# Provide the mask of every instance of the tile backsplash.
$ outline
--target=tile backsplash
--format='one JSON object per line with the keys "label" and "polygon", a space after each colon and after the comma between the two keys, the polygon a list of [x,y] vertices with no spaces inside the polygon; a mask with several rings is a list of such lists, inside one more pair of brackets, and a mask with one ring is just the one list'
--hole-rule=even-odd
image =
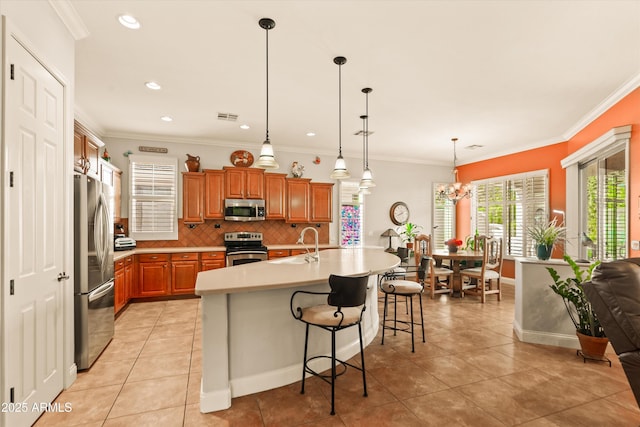
{"label": "tile backsplash", "polygon": [[[179,218],[178,223],[178,240],[137,241],[137,248],[193,247],[224,246],[223,236],[225,232],[240,231],[263,232],[263,242],[266,246],[288,244],[295,245],[302,229],[308,226],[314,226],[317,224],[296,224],[296,227],[282,221],[235,222],[223,221],[207,221],[191,229]],[[319,244],[329,244],[329,224],[323,223],[317,228],[319,235]],[[123,225],[127,235],[128,233],[128,219],[123,217],[119,223]],[[313,236],[307,235],[304,241],[311,242]],[[215,224],[219,224],[221,228],[215,228]]]}

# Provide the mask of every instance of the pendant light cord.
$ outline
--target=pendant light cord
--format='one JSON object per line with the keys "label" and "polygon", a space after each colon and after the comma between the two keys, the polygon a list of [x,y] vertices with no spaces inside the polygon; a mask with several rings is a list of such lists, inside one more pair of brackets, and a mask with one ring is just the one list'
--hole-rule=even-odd
{"label": "pendant light cord", "polygon": [[365,146],[366,154],[365,152],[366,163],[365,168],[368,169],[368,121],[369,117],[368,112],[368,92],[366,92],[366,102],[365,123],[365,135],[366,141]]}
{"label": "pendant light cord", "polygon": [[269,30],[267,27],[266,32],[266,142],[269,142],[269,43],[268,38]]}
{"label": "pendant light cord", "polygon": [[342,157],[342,153],[341,148],[342,150],[341,141],[341,90],[341,70],[342,64],[339,64],[339,157]]}

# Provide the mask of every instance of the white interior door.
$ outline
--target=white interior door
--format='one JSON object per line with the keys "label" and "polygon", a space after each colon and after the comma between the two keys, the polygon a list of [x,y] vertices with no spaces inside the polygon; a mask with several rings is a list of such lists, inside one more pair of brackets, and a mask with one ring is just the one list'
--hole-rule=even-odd
{"label": "white interior door", "polygon": [[6,54],[4,80],[5,93],[4,142],[6,157],[4,234],[3,253],[5,269],[3,294],[4,332],[5,365],[4,402],[13,401],[15,410],[4,414],[5,426],[30,426],[39,415],[39,411],[34,411],[34,404],[51,402],[63,388],[63,374],[62,283],[58,279],[63,267],[63,149],[64,145],[63,106],[63,87],[41,64],[10,35],[6,35]]}

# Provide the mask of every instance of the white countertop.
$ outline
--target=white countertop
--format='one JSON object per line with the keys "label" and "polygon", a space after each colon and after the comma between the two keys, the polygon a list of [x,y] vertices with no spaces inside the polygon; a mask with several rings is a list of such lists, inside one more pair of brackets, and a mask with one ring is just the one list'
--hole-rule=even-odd
{"label": "white countertop", "polygon": [[348,276],[368,273],[377,274],[391,269],[400,264],[400,259],[395,255],[385,252],[381,249],[329,249],[320,251],[319,261],[310,263],[304,261],[305,255],[301,255],[273,260],[253,263],[200,272],[196,282],[196,295],[247,292],[261,290],[285,288],[302,285],[315,284],[327,281],[330,274],[344,275]]}

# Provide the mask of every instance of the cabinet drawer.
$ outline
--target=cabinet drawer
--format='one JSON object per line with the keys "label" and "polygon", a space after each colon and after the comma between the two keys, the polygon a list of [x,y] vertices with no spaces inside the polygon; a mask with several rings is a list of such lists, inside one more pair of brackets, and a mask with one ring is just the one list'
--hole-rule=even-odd
{"label": "cabinet drawer", "polygon": [[133,262],[133,255],[131,255],[124,258],[125,265],[131,265]]}
{"label": "cabinet drawer", "polygon": [[171,260],[174,261],[181,261],[193,260],[197,261],[198,259],[198,255],[197,251],[192,253],[177,253],[171,254]]}
{"label": "cabinet drawer", "polygon": [[281,249],[279,250],[268,250],[268,258],[286,257],[290,256],[290,251],[287,249]]}
{"label": "cabinet drawer", "polygon": [[204,260],[221,260],[225,259],[225,252],[221,251],[216,251],[218,252],[205,252],[201,253],[201,259]]}
{"label": "cabinet drawer", "polygon": [[293,249],[292,248],[291,253],[292,256],[297,255],[304,254],[308,252],[304,249]]}
{"label": "cabinet drawer", "polygon": [[125,259],[120,259],[114,262],[114,267],[116,271],[123,269],[125,265]]}
{"label": "cabinet drawer", "polygon": [[139,254],[138,257],[138,261],[142,263],[146,262],[150,262],[169,261],[170,258],[168,254]]}

